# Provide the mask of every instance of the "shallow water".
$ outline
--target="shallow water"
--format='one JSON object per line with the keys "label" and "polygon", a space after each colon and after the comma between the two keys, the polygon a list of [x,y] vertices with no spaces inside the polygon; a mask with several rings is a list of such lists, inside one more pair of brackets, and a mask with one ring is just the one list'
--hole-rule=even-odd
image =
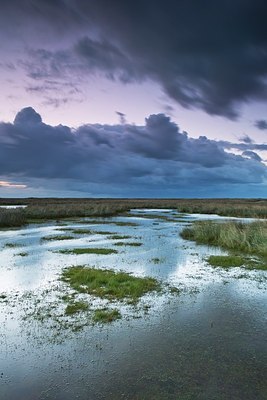
{"label": "shallow water", "polygon": [[26,206],[28,205],[1,205],[0,208],[9,209],[24,208],[28,207]]}
{"label": "shallow water", "polygon": [[[214,400],[219,399],[262,400],[267,398],[266,298],[266,274],[262,271],[247,271],[237,268],[226,271],[209,267],[204,259],[211,254],[224,254],[221,250],[184,241],[179,235],[183,226],[196,219],[221,218],[216,216],[178,215],[172,210],[135,210],[132,216],[101,219],[99,225],[79,221],[69,222],[68,226],[51,224],[31,225],[24,229],[4,231],[0,232],[1,257],[0,262],[0,294],[7,296],[0,301],[0,398],[5,400],[53,399],[57,400],[82,399],[145,399]],[[88,324],[78,331],[56,324],[55,320],[39,320],[28,315],[32,309],[35,313],[38,306],[55,305],[55,313],[61,306],[58,295],[63,289],[58,279],[63,268],[67,266],[86,264],[104,268],[121,269],[139,276],[152,276],[181,290],[180,295],[167,293],[145,297],[141,304],[150,305],[149,309],[140,307],[138,314],[122,306],[123,319],[104,326]],[[134,236],[129,241],[143,242],[141,247],[115,246],[116,240],[109,239],[109,235],[76,235],[78,239],[46,242],[40,239],[47,235],[70,233],[58,230],[71,227],[111,232]],[[105,256],[60,254],[53,251],[76,247],[97,247],[116,248],[120,253]],[[116,226],[115,221],[136,222],[137,226]]]}

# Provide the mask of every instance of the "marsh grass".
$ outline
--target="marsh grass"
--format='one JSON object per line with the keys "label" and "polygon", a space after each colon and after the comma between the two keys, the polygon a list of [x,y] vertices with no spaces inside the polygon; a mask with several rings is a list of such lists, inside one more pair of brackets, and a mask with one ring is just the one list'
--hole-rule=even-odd
{"label": "marsh grass", "polygon": [[240,256],[228,255],[222,256],[218,256],[212,255],[207,259],[208,263],[212,266],[217,267],[227,268],[232,267],[239,267],[245,264],[246,260],[242,257]]}
{"label": "marsh grass", "polygon": [[81,235],[85,234],[90,235],[94,233],[92,230],[88,229],[84,229],[80,228],[81,229],[67,229],[73,234],[77,234]]}
{"label": "marsh grass", "polygon": [[124,272],[116,272],[112,270],[106,270],[80,266],[74,266],[76,267],[71,267],[64,270],[62,276],[62,280],[69,283],[69,284],[75,291],[92,295],[102,298],[112,300],[126,300],[129,302],[135,303],[146,293],[154,291],[159,291],[161,286],[156,279],[148,277],[136,277]]}
{"label": "marsh grass", "polygon": [[[55,198],[51,199],[43,198],[29,198],[27,199],[0,199],[0,205],[18,205],[23,204],[28,206],[23,209],[0,209],[0,227],[18,227],[30,222],[35,223],[41,223],[50,220],[66,220],[82,218],[111,217],[125,213],[132,209],[163,208],[177,210],[178,215],[185,213],[197,213],[216,214],[226,216],[249,217],[267,218],[267,200],[261,199],[87,199],[83,198],[75,199],[69,199]],[[96,224],[107,223],[104,221],[93,220],[86,219],[84,223]],[[121,222],[119,226],[125,226],[130,224]]]}
{"label": "marsh grass", "polygon": [[18,227],[24,225],[26,222],[26,217],[24,212],[20,209],[6,209],[0,208],[0,227]]}
{"label": "marsh grass", "polygon": [[[246,267],[265,270],[267,269],[267,221],[259,221],[248,223],[243,223],[234,221],[226,222],[202,221],[197,221],[190,226],[185,228],[181,233],[181,235],[184,239],[193,240],[200,244],[204,244],[216,246],[229,250],[232,254],[227,258],[223,259],[223,256],[212,256],[211,263],[221,262],[221,263],[225,262],[225,266],[231,262],[241,262],[242,257]],[[255,256],[258,258],[256,259],[245,257],[246,255]]]}
{"label": "marsh grass", "polygon": [[110,235],[110,239],[115,240],[131,239],[133,237],[129,235],[125,235],[113,234],[111,237]]}
{"label": "marsh grass", "polygon": [[113,309],[101,308],[103,309],[98,309],[94,311],[93,318],[93,322],[98,323],[109,323],[121,318],[121,314],[118,309]]}
{"label": "marsh grass", "polygon": [[200,243],[218,246],[229,250],[240,251],[251,254],[255,254],[263,256],[267,256],[267,222],[263,221],[258,221],[250,223],[232,222],[197,221],[190,227],[185,228],[180,235],[185,239],[193,240]]}
{"label": "marsh grass", "polygon": [[115,242],[114,245],[119,246],[127,246],[138,247],[142,246],[142,243],[138,242]]}
{"label": "marsh grass", "polygon": [[127,226],[131,227],[135,227],[139,225],[138,224],[134,222],[128,221],[130,222],[126,221],[128,222],[124,221],[111,221],[110,223],[115,225],[118,226],[125,227]]}
{"label": "marsh grass", "polygon": [[93,234],[104,235],[113,235],[114,233],[115,232],[107,231],[92,231]]}
{"label": "marsh grass", "polygon": [[56,252],[63,254],[74,254],[78,255],[83,254],[92,254],[105,255],[114,254],[118,253],[118,251],[114,249],[102,248],[74,248],[72,249],[67,249],[57,250]]}
{"label": "marsh grass", "polygon": [[70,240],[75,239],[75,237],[70,235],[48,235],[50,236],[45,236],[41,238],[41,241],[55,241]]}
{"label": "marsh grass", "polygon": [[15,248],[20,247],[23,245],[16,243],[9,242],[5,243],[4,247],[7,248]]}
{"label": "marsh grass", "polygon": [[68,316],[81,312],[87,311],[88,309],[88,304],[84,302],[80,301],[76,301],[74,302],[70,302],[67,306],[65,310],[65,315],[69,315]]}

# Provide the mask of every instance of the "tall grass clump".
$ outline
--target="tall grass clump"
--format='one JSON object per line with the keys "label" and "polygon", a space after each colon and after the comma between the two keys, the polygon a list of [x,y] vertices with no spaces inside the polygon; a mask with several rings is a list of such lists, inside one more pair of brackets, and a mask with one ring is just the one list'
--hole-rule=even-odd
{"label": "tall grass clump", "polygon": [[256,221],[251,223],[231,222],[198,221],[190,227],[185,228],[180,235],[185,239],[196,241],[198,243],[219,246],[226,249],[234,251],[239,251],[250,254],[254,254],[266,257],[267,255],[267,222],[263,221]]}
{"label": "tall grass clump", "polygon": [[24,210],[18,209],[8,209],[0,208],[0,227],[19,227],[25,224],[26,222],[26,218]]}

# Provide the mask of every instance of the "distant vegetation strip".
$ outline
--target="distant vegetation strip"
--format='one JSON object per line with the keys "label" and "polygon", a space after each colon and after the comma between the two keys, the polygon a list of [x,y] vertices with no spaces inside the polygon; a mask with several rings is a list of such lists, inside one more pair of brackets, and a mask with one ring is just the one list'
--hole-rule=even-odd
{"label": "distant vegetation strip", "polygon": [[[178,213],[186,213],[215,214],[227,216],[263,218],[267,218],[267,200],[261,199],[51,199],[0,199],[0,205],[10,204],[11,205],[18,205],[23,204],[29,207],[22,209],[0,209],[0,227],[18,227],[31,222],[43,222],[47,220],[60,220],[69,218],[94,217],[110,217],[125,213],[132,209],[157,208],[155,209],[167,208],[177,210]],[[128,223],[122,221],[117,223],[123,225]]]}

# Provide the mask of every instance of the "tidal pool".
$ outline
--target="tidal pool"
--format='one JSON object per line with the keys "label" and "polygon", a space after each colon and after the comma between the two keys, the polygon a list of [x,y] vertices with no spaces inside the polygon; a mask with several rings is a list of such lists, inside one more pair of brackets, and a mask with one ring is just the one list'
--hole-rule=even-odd
{"label": "tidal pool", "polygon": [[[224,219],[214,215],[182,215],[173,210],[133,210],[128,216],[93,220],[88,218],[55,224],[34,224],[22,229],[0,231],[0,400],[64,400],[77,399],[86,400],[111,399],[240,400],[263,400],[267,399],[266,290],[266,271],[248,271],[241,268],[235,268],[226,271],[219,268],[214,269],[207,264],[206,259],[209,255],[227,254],[219,249],[199,245],[182,239],[179,234],[183,227],[196,219]],[[122,304],[114,304],[121,309],[122,318],[109,324],[101,325],[88,322],[87,315],[82,313],[73,318],[61,317],[64,305],[61,299],[67,288],[59,279],[64,267],[86,265],[129,272],[140,277],[148,276],[158,279],[163,286],[168,284],[177,291],[147,295],[141,301],[137,310]],[[117,249],[117,254],[65,254],[57,251],[76,248],[94,248]],[[141,243],[141,246],[128,246],[126,242]],[[99,300],[92,299],[92,307],[98,306]],[[115,246],[118,241],[124,241],[126,245]],[[41,240],[54,235],[56,240]],[[63,235],[75,237],[64,240]]]}

